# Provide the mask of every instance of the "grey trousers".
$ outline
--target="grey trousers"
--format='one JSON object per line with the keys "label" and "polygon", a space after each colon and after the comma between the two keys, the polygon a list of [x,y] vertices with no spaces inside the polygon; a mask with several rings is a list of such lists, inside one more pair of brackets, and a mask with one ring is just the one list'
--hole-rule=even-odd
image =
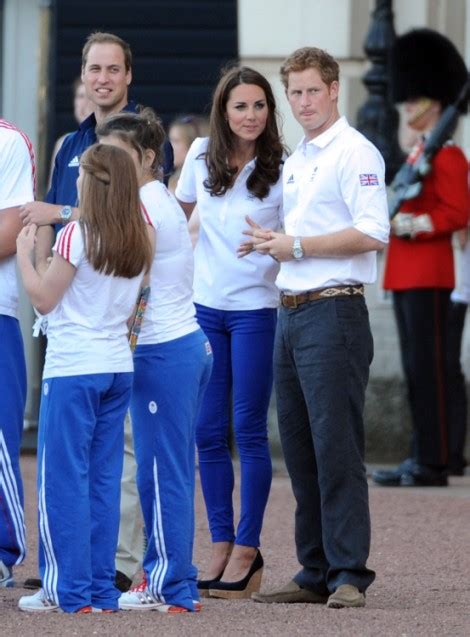
{"label": "grey trousers", "polygon": [[364,440],[363,407],[373,349],[367,308],[363,297],[337,297],[303,304],[296,309],[281,308],[277,326],[274,356],[274,370],[279,426],[282,446],[296,501],[295,536],[297,555],[302,569],[294,578],[299,585],[322,594],[335,591],[340,584],[352,584],[364,592],[376,575],[366,567],[370,546],[370,524],[367,483],[364,462]]}
{"label": "grey trousers", "polygon": [[118,543],[115,562],[116,568],[132,580],[142,566],[144,546],[143,520],[139,496],[136,484],[136,465],[132,433],[132,426],[129,411],[125,417],[124,432],[124,462],[121,486],[120,523]]}

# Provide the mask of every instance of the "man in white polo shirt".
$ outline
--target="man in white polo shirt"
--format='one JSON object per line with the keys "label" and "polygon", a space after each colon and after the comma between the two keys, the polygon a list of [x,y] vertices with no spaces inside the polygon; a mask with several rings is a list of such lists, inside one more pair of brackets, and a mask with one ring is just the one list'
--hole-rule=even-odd
{"label": "man in white polo shirt", "polygon": [[388,239],[389,226],[384,179],[384,162],[377,149],[338,114],[339,66],[326,51],[310,47],[296,50],[281,66],[281,76],[293,114],[303,128],[304,136],[294,153],[285,163],[283,174],[285,234],[253,228],[249,232],[253,238],[244,250],[251,247],[280,261],[282,266],[276,282],[281,292],[281,307],[277,328],[274,361],[279,427],[285,459],[297,503],[295,537],[301,570],[285,587],[270,593],[254,593],[252,598],[259,602],[297,602],[326,603],[331,608],[364,606],[366,590],[376,575],[366,567],[370,545],[370,523],[364,455],[363,405],[373,351],[373,343],[362,284],[372,283],[376,277],[376,251],[382,250]]}
{"label": "man in white polo shirt", "polygon": [[17,316],[18,304],[18,292],[16,272],[16,238],[22,226],[19,211],[19,206],[33,199],[35,170],[33,149],[30,140],[12,124],[0,118],[0,588],[13,586],[12,567],[22,562],[26,553],[23,502],[23,490],[19,463],[26,393],[26,371],[22,337]]}

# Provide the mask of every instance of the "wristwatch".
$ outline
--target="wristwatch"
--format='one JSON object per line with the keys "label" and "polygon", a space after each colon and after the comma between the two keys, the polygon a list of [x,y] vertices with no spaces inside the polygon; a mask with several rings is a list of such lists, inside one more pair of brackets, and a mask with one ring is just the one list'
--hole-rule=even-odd
{"label": "wristwatch", "polygon": [[61,208],[61,209],[59,214],[61,219],[62,224],[66,225],[70,219],[72,215],[73,211],[71,206],[67,205],[66,205]]}
{"label": "wristwatch", "polygon": [[294,240],[292,248],[292,255],[294,259],[299,260],[303,258],[304,256],[304,252],[301,243],[301,237],[295,237]]}

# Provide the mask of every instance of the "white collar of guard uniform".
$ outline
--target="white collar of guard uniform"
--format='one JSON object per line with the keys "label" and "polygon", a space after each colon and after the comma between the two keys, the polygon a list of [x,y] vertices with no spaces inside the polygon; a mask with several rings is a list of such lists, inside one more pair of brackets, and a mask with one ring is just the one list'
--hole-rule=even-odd
{"label": "white collar of guard uniform", "polygon": [[336,122],[320,135],[311,140],[307,141],[305,135],[299,143],[297,148],[305,153],[307,145],[313,145],[319,148],[324,148],[340,133],[350,126],[345,116],[341,116]]}

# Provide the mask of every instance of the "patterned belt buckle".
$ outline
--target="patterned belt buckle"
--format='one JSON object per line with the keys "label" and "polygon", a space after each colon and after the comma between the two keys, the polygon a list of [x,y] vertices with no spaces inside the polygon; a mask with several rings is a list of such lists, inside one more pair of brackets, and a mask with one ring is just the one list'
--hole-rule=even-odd
{"label": "patterned belt buckle", "polygon": [[297,299],[297,295],[287,295],[283,293],[281,295],[281,303],[283,307],[295,309],[298,307]]}
{"label": "patterned belt buckle", "polygon": [[292,305],[289,306],[293,309],[297,309],[298,307],[298,302],[297,300],[299,295],[293,295],[290,297],[292,300]]}

